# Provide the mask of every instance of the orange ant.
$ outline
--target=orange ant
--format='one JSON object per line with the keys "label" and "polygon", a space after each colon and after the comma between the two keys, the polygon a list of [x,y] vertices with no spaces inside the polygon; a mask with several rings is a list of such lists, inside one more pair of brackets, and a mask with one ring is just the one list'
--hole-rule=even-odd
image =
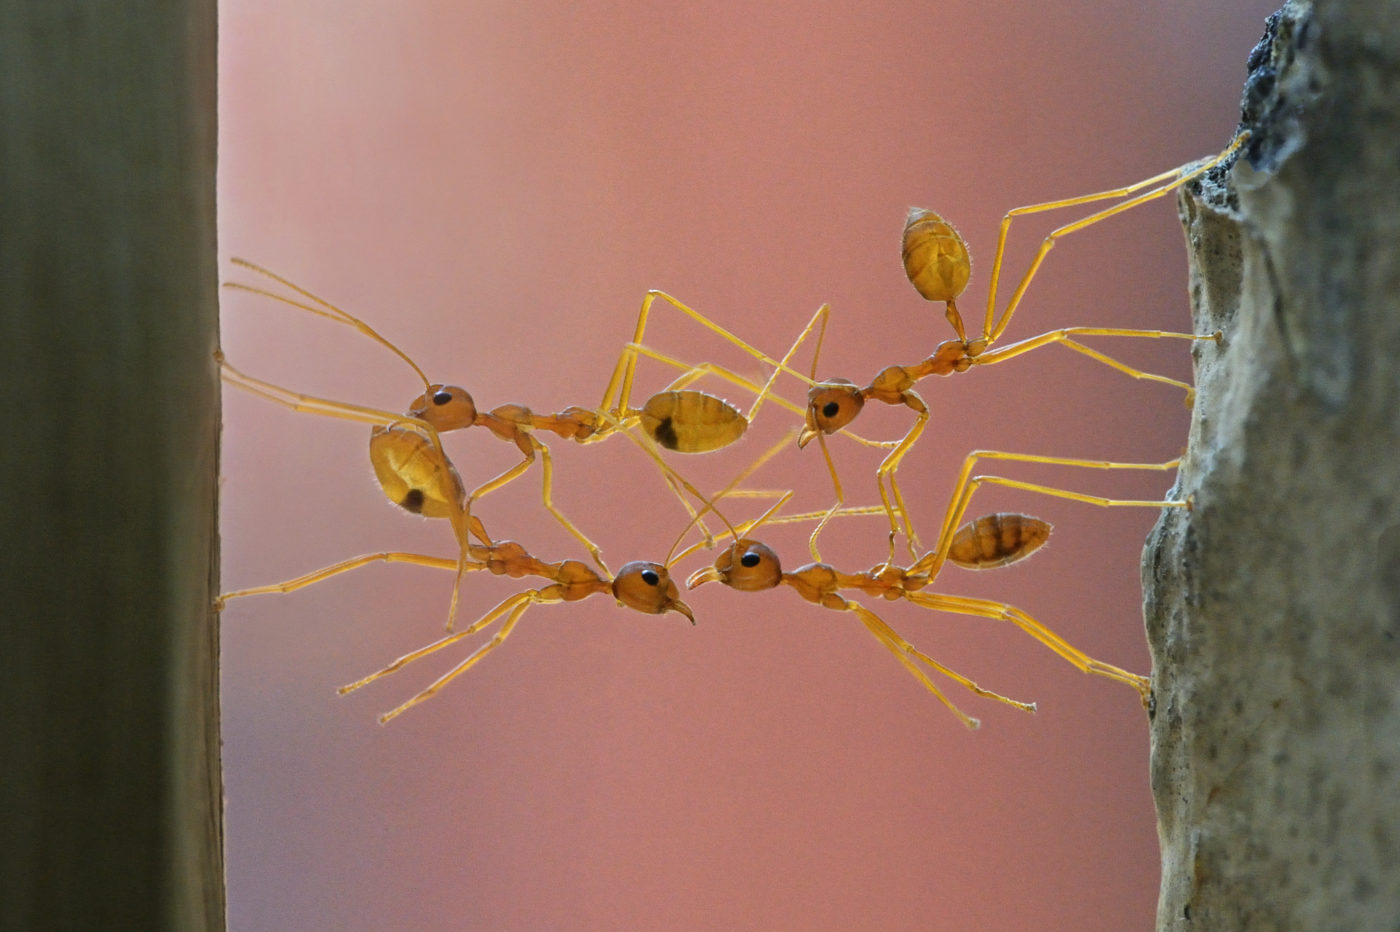
{"label": "orange ant", "polygon": [[[521,476],[539,456],[542,466],[542,502],[559,523],[588,549],[595,562],[607,573],[600,549],[552,503],[552,462],[548,448],[533,435],[542,430],[582,443],[596,442],[637,425],[660,446],[681,453],[707,452],[728,445],[741,437],[764,401],[770,399],[801,416],[802,409],[772,392],[773,383],[819,319],[825,321],[827,306],[820,309],[781,361],[756,354],[774,369],[763,386],[710,362],[691,366],[646,347],[642,342],[651,306],[657,300],[668,302],[711,330],[747,348],[746,344],[664,292],[649,291],[643,301],[633,342],[623,349],[598,409],[571,406],[555,414],[539,415],[522,405],[508,404],[480,412],[469,392],[460,387],[431,382],[412,358],[363,320],[276,273],[243,259],[233,258],[232,263],[266,277],[299,295],[304,301],[248,284],[227,281],[224,286],[250,292],[356,329],[401,358],[423,382],[426,391],[411,402],[405,415],[395,416],[382,411],[300,394],[252,377],[224,363],[225,381],[293,409],[377,424],[370,450],[378,478],[392,502],[417,513],[422,487],[395,482],[403,463],[422,458],[434,468],[444,457],[435,435],[429,444],[425,435],[482,425],[495,436],[515,444],[523,459],[465,496],[465,512],[479,498]],[[650,356],[685,371],[668,388],[649,397],[639,410],[629,405],[638,354]],[[754,393],[755,400],[746,414],[722,398],[684,387],[706,375],[715,375]],[[691,508],[677,482],[667,479],[686,508]],[[456,506],[443,498],[439,512],[450,512]],[[400,423],[413,425],[412,429],[398,429]]]}
{"label": "orange ant", "polygon": [[[778,555],[766,544],[745,536],[720,553],[713,566],[696,572],[686,581],[689,589],[716,580],[741,591],[759,591],[788,584],[804,598],[830,609],[852,612],[934,696],[971,729],[979,724],[946,698],[919,663],[945,675],[974,693],[1031,712],[1035,704],[1016,701],[983,689],[917,649],[868,608],[839,594],[845,589],[887,599],[903,599],[926,608],[1011,622],[1083,671],[1132,686],[1147,705],[1151,694],[1150,679],[1092,658],[1022,610],[998,601],[925,592],[947,561],[972,570],[1008,565],[1026,558],[1047,540],[1051,527],[1044,521],[1021,514],[989,514],[958,528],[975,490],[985,482],[1103,506],[1189,507],[1188,501],[1149,501],[1108,499],[997,476],[971,474],[980,458],[1101,468],[1173,469],[1177,461],[1159,464],[1124,464],[976,450],[965,460],[935,548],[905,569],[888,561],[862,573],[844,573],[819,560],[784,573]],[[764,522],[762,518],[743,528],[745,535]]]}
{"label": "orange ant", "polygon": [[599,572],[578,559],[547,563],[528,553],[520,543],[504,540],[488,545],[469,544],[467,559],[445,558],[418,553],[382,552],[361,555],[285,582],[227,593],[220,597],[220,606],[232,598],[274,593],[288,593],[371,563],[404,563],[459,572],[484,570],[513,578],[536,576],[551,580],[550,584],[510,596],[469,626],[409,653],[377,672],[338,690],[342,696],[399,669],[412,661],[457,643],[507,616],[496,634],[467,658],[408,701],[379,717],[381,725],[433,695],[503,642],[530,605],[578,601],[600,593],[611,593],[619,604],[646,614],[658,615],[673,611],[685,615],[694,624],[694,614],[682,599],[667,565],[639,560],[625,564],[615,576]]}
{"label": "orange ant", "polygon": [[[623,566],[616,575],[600,573],[577,559],[551,563],[538,559],[516,541],[465,545],[465,554],[455,560],[416,553],[382,552],[361,555],[280,583],[226,593],[217,601],[220,609],[230,599],[255,595],[293,592],[348,571],[379,562],[402,563],[456,571],[459,578],[464,572],[484,570],[514,578],[537,576],[549,580],[551,584],[509,596],[466,629],[450,634],[403,656],[373,674],[338,689],[344,696],[416,660],[443,649],[487,628],[503,616],[505,620],[491,639],[421,692],[378,719],[382,725],[433,695],[503,642],[531,605],[578,601],[599,593],[611,593],[618,604],[652,616],[675,611],[696,622],[690,607],[679,598],[679,590],[670,576],[670,566],[704,545],[703,541],[675,554],[686,534],[721,496],[736,494],[751,496],[772,494],[751,489],[735,493],[736,485],[791,443],[791,434],[754,461],[724,489],[707,500],[686,483],[687,490],[705,503],[678,537],[666,562],[634,561]],[[477,518],[474,533],[487,537]],[[737,541],[739,533],[730,525],[730,534]]]}
{"label": "orange ant", "polygon": [[[457,471],[441,445],[437,428],[420,417],[291,393],[275,385],[244,374],[227,362],[220,350],[214,356],[221,363],[225,380],[247,391],[304,412],[322,414],[372,424],[370,452],[376,475],[390,501],[425,518],[448,518],[459,546],[454,583],[446,628],[453,631],[459,597],[459,581],[468,570],[483,568],[487,553],[496,546],[477,517],[470,513],[471,498],[466,494]],[[257,594],[292,591],[374,561],[417,562],[432,566],[443,565],[439,558],[396,553],[353,558],[288,582],[225,593],[215,604],[220,610],[228,599]],[[610,431],[620,431],[651,457],[678,495],[684,490],[704,503],[705,497],[671,467],[647,441],[611,421],[609,414],[599,415]],[[776,446],[762,456],[741,475],[746,476],[780,451]],[[609,579],[613,578],[594,547],[590,547],[600,568]],[[708,507],[700,512],[690,509],[694,524]],[[545,462],[546,490],[549,479],[548,458]],[[474,536],[486,549],[470,543]],[[747,495],[774,494],[748,490]]]}
{"label": "orange ant", "polygon": [[[917,540],[894,475],[901,460],[921,434],[929,417],[928,407],[913,386],[930,375],[947,375],[977,366],[1002,362],[1048,344],[1058,343],[1136,378],[1161,382],[1183,388],[1189,404],[1194,390],[1187,383],[1137,370],[1076,341],[1073,336],[1110,336],[1218,340],[1221,334],[1202,335],[1149,330],[1095,327],[1063,328],[994,350],[990,348],[1003,333],[1044,259],[1060,238],[1169,193],[1229,158],[1249,137],[1244,131],[1221,153],[1201,163],[1185,165],[1122,188],[1012,209],[1004,215],[993,260],[983,329],[977,338],[969,339],[956,303],[971,277],[971,263],[966,243],[952,226],[932,211],[911,208],[904,232],[903,257],[907,278],[926,300],[945,302],[946,316],[958,338],[940,344],[928,358],[911,366],[887,366],[863,389],[844,379],[826,379],[809,390],[805,427],[798,439],[799,447],[848,426],[870,398],[890,405],[903,404],[916,411],[916,422],[877,469],[877,483],[890,520],[891,560],[898,527],[894,512],[902,513],[911,554],[916,554]],[[1056,229],[1046,236],[999,318],[996,313],[997,293],[1009,226],[1014,217],[1132,195],[1146,188],[1152,189]],[[824,525],[823,521],[812,533],[811,552],[817,557],[815,540]],[[839,496],[834,511],[841,503],[840,483],[826,455]]]}
{"label": "orange ant", "polygon": [[[681,598],[665,564],[642,561],[628,562],[614,576],[602,575],[577,559],[550,564],[532,556],[517,542],[505,541],[489,547],[471,546],[472,569],[487,569],[494,574],[516,577],[531,575],[553,580],[550,584],[510,596],[468,627],[411,652],[378,671],[338,690],[343,696],[422,657],[452,645],[480,631],[505,615],[505,620],[490,640],[409,700],[378,718],[382,725],[432,696],[504,642],[530,605],[578,601],[600,593],[611,593],[619,604],[646,614],[658,615],[673,611],[685,615],[694,624],[694,615]],[[400,554],[396,555],[369,555],[366,559],[408,558],[407,562],[452,568],[454,561],[438,560],[420,555]]]}

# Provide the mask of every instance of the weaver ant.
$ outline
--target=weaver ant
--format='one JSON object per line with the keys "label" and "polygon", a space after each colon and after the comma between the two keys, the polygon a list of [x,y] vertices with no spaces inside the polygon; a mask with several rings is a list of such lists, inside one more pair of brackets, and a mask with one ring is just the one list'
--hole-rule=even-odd
{"label": "weaver ant", "polygon": [[[1248,139],[1243,131],[1223,152],[1203,162],[1189,164],[1121,188],[1012,209],[1003,216],[991,271],[986,312],[980,335],[969,338],[956,302],[971,278],[971,261],[965,241],[949,223],[931,211],[911,208],[902,240],[906,276],[925,299],[945,304],[947,318],[958,338],[940,344],[930,356],[914,365],[885,367],[864,388],[839,378],[827,379],[810,388],[804,429],[798,439],[799,446],[844,428],[856,418],[868,399],[914,409],[917,420],[879,467],[876,481],[890,521],[891,560],[899,527],[894,513],[902,512],[911,555],[919,547],[895,477],[899,463],[923,431],[929,418],[928,406],[915,389],[916,383],[930,375],[946,375],[1007,360],[1048,344],[1058,343],[1136,378],[1157,381],[1183,388],[1189,404],[1194,390],[1183,382],[1135,369],[1076,341],[1075,336],[1110,336],[1218,340],[1220,333],[1205,335],[1149,330],[1097,327],[1066,327],[993,350],[993,346],[1005,330],[1047,254],[1062,237],[1163,196],[1226,160]],[[1004,309],[997,315],[996,302],[1007,236],[1012,218],[1087,203],[1133,196],[1127,200],[1060,227],[1046,236]],[[817,556],[815,540],[825,522],[813,531],[811,550]],[[832,511],[842,503],[837,480],[838,500]]]}

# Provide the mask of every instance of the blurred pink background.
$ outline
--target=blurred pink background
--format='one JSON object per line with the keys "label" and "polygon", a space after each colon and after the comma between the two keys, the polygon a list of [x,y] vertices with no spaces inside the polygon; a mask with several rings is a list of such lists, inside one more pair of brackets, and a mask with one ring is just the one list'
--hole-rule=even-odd
{"label": "blurred pink background", "polygon": [[[230,0],[221,4],[220,231],[225,277],[257,283],[227,257],[254,259],[370,320],[439,380],[466,385],[482,408],[515,401],[543,411],[597,403],[647,287],[663,288],[776,355],[823,301],[835,308],[819,372],[865,382],[887,363],[913,363],[951,332],[902,275],[898,238],[910,204],[936,208],[969,238],[976,263],[964,309],[979,321],[997,225],[1007,208],[1124,184],[1219,150],[1232,136],[1246,58],[1273,3],[859,3],[837,10],[798,4],[293,3]],[[457,648],[341,699],[334,690],[441,634],[451,577],[429,569],[377,565],[290,595],[233,602],[222,617],[230,927],[234,929],[1132,929],[1152,924],[1158,879],[1145,715],[1131,689],[1080,673],[1011,627],[889,602],[867,603],[915,644],[989,688],[1041,704],[1034,717],[947,689],[984,727],[968,733],[858,623],[784,589],[751,595],[712,585],[686,596],[700,623],[628,612],[606,598],[531,609],[505,646],[433,700],[383,728],[374,721],[468,652]],[[373,482],[362,425],[303,415],[226,391],[222,528],[225,589],[280,580],[355,554],[389,548],[451,554],[450,530],[390,508]],[[916,521],[932,541],[962,457],[974,447],[1126,461],[1165,461],[1184,448],[1188,418],[1178,391],[1129,379],[1061,348],[1047,348],[1011,363],[921,385],[934,417],[900,473]],[[1156,511],[1096,508],[1003,489],[983,489],[973,511],[1027,510],[1056,524],[1050,548],[1027,564],[977,576],[950,568],[934,590],[1006,600],[1026,610],[1096,657],[1146,673],[1138,558]],[[1073,324],[1189,330],[1182,235],[1168,199],[1066,239],[1048,260],[1004,342]],[[356,333],[248,294],[224,292],[224,349],[246,371],[307,393],[397,410],[422,389],[406,366]],[[636,448],[619,438],[588,448],[544,436],[557,458],[556,503],[602,546],[611,564],[664,557],[685,517]],[[488,527],[551,561],[585,555],[540,508],[538,469],[477,506]],[[769,406],[742,445],[710,457],[671,458],[693,482],[715,489],[797,421]],[[1160,497],[1171,478],[1007,466],[987,470],[1113,497]],[[799,508],[825,507],[831,489],[817,449],[785,452],[750,484],[799,490]],[[658,315],[648,342],[679,356],[757,370],[718,338],[673,315]],[[847,519],[823,535],[823,557],[848,571],[884,558],[882,520]],[[472,430],[448,444],[469,487],[514,463],[514,448]],[[1190,378],[1187,347],[1101,340],[1094,345],[1155,372]],[[831,445],[853,504],[877,502],[869,452],[836,437]],[[472,573],[462,585],[464,622],[530,584]],[[1008,273],[1018,275],[1041,236],[1076,211],[1013,223]],[[877,405],[858,422],[866,436],[899,437],[911,415]],[[804,529],[765,533],[791,568],[807,560]],[[647,365],[638,401],[673,374]],[[709,562],[703,554],[680,564],[680,577]]]}

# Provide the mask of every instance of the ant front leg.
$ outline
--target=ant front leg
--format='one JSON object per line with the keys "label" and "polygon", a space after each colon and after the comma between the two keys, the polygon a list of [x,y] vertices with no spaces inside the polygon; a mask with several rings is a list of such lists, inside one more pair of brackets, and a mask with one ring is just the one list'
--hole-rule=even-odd
{"label": "ant front leg", "polygon": [[[266,594],[287,594],[336,576],[377,562],[394,563],[405,563],[455,571],[459,564],[458,560],[404,552],[377,552],[350,558],[286,581],[226,592],[216,598],[215,609],[222,612],[228,601],[233,599]],[[468,569],[483,569],[485,564],[469,564]]]}
{"label": "ant front leg", "polygon": [[[895,539],[899,529],[896,517],[896,510],[902,518],[911,558],[918,559],[918,539],[896,479],[895,473],[903,457],[919,438],[928,422],[929,414],[927,406],[916,392],[911,389],[902,393],[903,402],[917,413],[916,421],[899,443],[886,457],[877,469],[877,485],[891,525],[889,565],[894,563]],[[885,485],[887,479],[890,491],[887,496]]]}
{"label": "ant front leg", "polygon": [[559,586],[548,586],[541,589],[531,590],[509,597],[468,628],[440,639],[406,654],[378,671],[338,689],[339,695],[346,695],[398,670],[416,660],[450,646],[484,629],[503,615],[509,614],[499,630],[487,643],[480,646],[469,656],[412,698],[379,718],[380,724],[384,724],[416,705],[430,698],[454,679],[468,670],[504,641],[526,610],[533,604],[557,602],[563,600],[553,591]]}
{"label": "ant front leg", "polygon": [[[621,420],[628,413],[638,355],[646,355],[688,371],[695,367],[647,349],[645,342],[645,334],[652,306],[658,300],[684,314],[763,364],[776,370],[769,380],[769,386],[778,372],[784,372],[808,383],[806,376],[789,368],[787,362],[820,317],[824,322],[828,307],[820,308],[787,355],[781,360],[776,360],[704,315],[664,292],[651,290],[644,297],[632,339],[619,356],[599,409]],[[762,393],[752,382],[721,367],[715,366],[708,370],[737,385]]]}
{"label": "ant front leg", "polygon": [[1220,342],[1222,335],[1219,331],[1206,335],[1155,330],[1085,327],[1070,327],[1053,331],[969,358],[971,363],[977,365],[989,365],[1004,361],[1045,345],[1058,344],[1096,360],[1135,379],[1148,380],[1174,386],[1185,391],[1185,402],[1188,408],[1194,404],[1194,387],[1185,382],[1137,369],[1076,341],[1072,337],[1078,335],[1111,336],[1179,339]]}
{"label": "ant front leg", "polygon": [[[1226,160],[1247,140],[1249,135],[1247,131],[1237,136],[1225,150],[1202,163],[1185,165],[1121,188],[1017,208],[1007,212],[1002,221],[991,273],[984,329],[984,337],[987,343],[993,342],[1004,332],[1028,287],[1048,253],[1060,238],[1168,194]],[[1133,195],[1145,188],[1152,188],[1127,200],[1055,229],[1042,242],[999,319],[994,320],[998,284],[1009,226],[1014,217]]]}
{"label": "ant front leg", "polygon": [[483,422],[494,434],[515,444],[524,457],[521,461],[472,491],[466,500],[466,510],[469,514],[475,501],[515,480],[527,471],[538,455],[542,469],[542,503],[559,524],[587,549],[595,563],[606,573],[611,574],[601,556],[601,549],[569,520],[552,502],[553,461],[549,449],[521,424],[530,417],[529,411],[519,406],[507,405],[494,409]]}
{"label": "ant front leg", "polygon": [[1020,702],[983,688],[970,679],[954,671],[913,646],[873,612],[852,601],[846,600],[844,610],[855,613],[866,627],[905,667],[917,679],[969,729],[980,728],[980,721],[963,712],[949,700],[920,666],[921,662],[979,696],[1001,702],[1019,710],[1032,713],[1036,711],[1035,703]]}
{"label": "ant front leg", "polygon": [[960,614],[978,616],[1000,621],[1009,621],[1085,673],[1101,676],[1129,686],[1137,692],[1146,708],[1151,698],[1151,685],[1150,678],[1133,673],[1090,657],[1082,651],[1074,647],[1053,631],[1023,611],[1007,604],[978,598],[949,596],[935,593],[914,592],[906,594],[909,600],[924,607]]}

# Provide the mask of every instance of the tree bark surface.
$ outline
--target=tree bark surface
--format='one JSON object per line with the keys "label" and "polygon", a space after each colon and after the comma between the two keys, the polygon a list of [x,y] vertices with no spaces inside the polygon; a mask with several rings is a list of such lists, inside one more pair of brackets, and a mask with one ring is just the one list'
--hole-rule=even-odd
{"label": "tree bark surface", "polygon": [[1400,921],[1400,548],[1400,4],[1321,0],[1286,4],[1250,58],[1242,124],[1253,134],[1235,168],[1216,172],[1179,198],[1191,262],[1191,289],[1198,332],[1223,331],[1223,342],[1199,349],[1196,407],[1178,491],[1193,498],[1193,510],[1167,512],[1154,530],[1143,561],[1148,630],[1156,671],[1151,766],[1163,860],[1158,929],[1395,929]]}

